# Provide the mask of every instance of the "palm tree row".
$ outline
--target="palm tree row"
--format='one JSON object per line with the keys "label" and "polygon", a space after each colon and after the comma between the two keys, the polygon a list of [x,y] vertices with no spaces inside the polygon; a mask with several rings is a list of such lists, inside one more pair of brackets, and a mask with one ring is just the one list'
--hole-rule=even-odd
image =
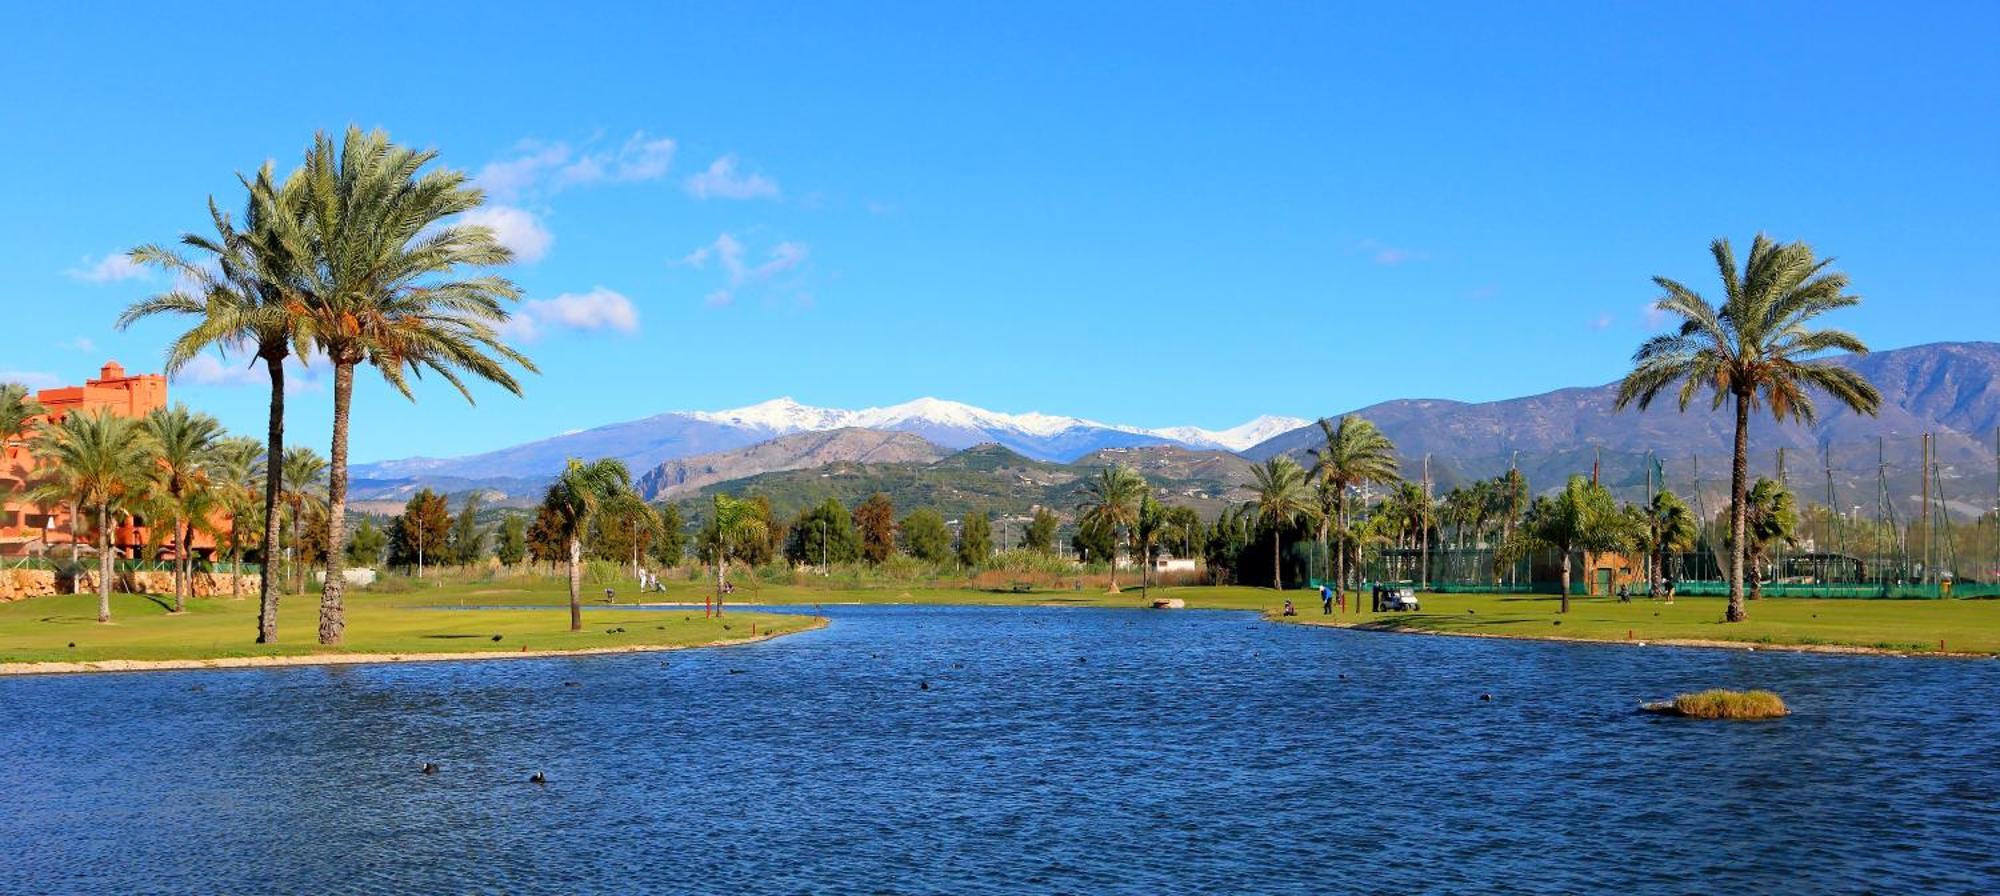
{"label": "palm tree row", "polygon": [[[324,134],[316,136],[298,169],[280,181],[268,164],[253,177],[240,178],[247,194],[240,224],[209,201],[212,235],[188,233],[179,239],[188,256],[164,246],[143,246],[130,253],[134,261],[166,270],[188,285],[134,304],[118,320],[121,327],[161,314],[189,317],[194,324],[170,344],[165,365],[171,374],[208,350],[262,361],[271,380],[266,457],[284,458],[284,366],[288,358],[324,358],[333,371],[333,415],[325,504],[326,575],[320,604],[318,641],[326,645],[340,644],[344,630],[342,552],[347,504],[349,435],[356,368],[371,366],[393,390],[412,399],[411,379],[434,373],[472,401],[468,380],[488,381],[518,395],[521,386],[507,365],[533,372],[532,362],[503,342],[497,330],[520,291],[503,276],[465,276],[468,269],[504,264],[512,258],[489,228],[452,223],[455,217],[480,206],[484,196],[461,171],[430,167],[437,154],[397,146],[383,133],[350,128],[339,142]],[[267,557],[279,541],[279,505],[284,499],[281,476],[267,476],[264,493],[262,546]],[[260,584],[259,643],[276,639],[277,584],[268,562]]]}

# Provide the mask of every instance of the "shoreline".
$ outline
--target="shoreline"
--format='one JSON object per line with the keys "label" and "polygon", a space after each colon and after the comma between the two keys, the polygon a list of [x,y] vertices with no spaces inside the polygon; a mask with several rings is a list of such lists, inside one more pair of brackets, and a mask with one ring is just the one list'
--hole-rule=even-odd
{"label": "shoreline", "polygon": [[1282,617],[1266,611],[1260,613],[1266,620],[1283,624],[1389,634],[1474,638],[1509,641],[1535,641],[1571,644],[1635,647],[1669,647],[1730,650],[1756,652],[1761,650],[1848,656],[1873,656],[1924,659],[2000,660],[2000,654],[1958,651],[1910,651],[1859,645],[1770,643],[1713,639],[1661,638],[1628,640],[1591,638],[1556,635],[1508,635],[1477,632],[1444,631],[1408,626],[1366,622],[1322,622],[1303,619],[1288,622]]}
{"label": "shoreline", "polygon": [[326,653],[160,660],[111,659],[76,661],[0,662],[0,676],[235,669],[278,667],[474,661],[608,655],[741,646],[823,628],[830,622],[823,617],[814,617],[812,624],[795,631],[778,632],[693,644],[665,645],[630,645],[518,651],[466,651],[447,653]]}

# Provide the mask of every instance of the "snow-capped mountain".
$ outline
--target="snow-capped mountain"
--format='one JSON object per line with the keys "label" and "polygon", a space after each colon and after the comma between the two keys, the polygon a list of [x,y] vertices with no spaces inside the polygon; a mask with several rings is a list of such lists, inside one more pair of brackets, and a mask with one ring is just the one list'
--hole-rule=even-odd
{"label": "snow-capped mountain", "polygon": [[554,475],[568,457],[616,457],[638,473],[672,460],[740,448],[797,433],[853,429],[911,433],[950,450],[993,442],[1035,459],[1066,462],[1101,449],[1166,444],[1225,451],[1241,450],[1307,421],[1267,416],[1222,431],[1187,427],[1151,429],[1041,413],[1008,414],[928,396],[897,405],[853,410],[813,407],[785,397],[724,411],[680,411],[561,435],[484,454],[455,458],[412,458],[356,466],[356,478],[406,484],[414,480],[538,479]]}

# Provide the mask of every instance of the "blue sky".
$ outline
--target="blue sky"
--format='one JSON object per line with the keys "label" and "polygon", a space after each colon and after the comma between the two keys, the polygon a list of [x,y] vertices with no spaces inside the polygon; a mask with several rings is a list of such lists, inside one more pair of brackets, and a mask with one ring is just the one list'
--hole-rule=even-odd
{"label": "blue sky", "polygon": [[[155,367],[170,325],[110,330],[123,304],[167,284],[131,276],[106,256],[201,225],[208,194],[236,204],[235,171],[294,164],[314,130],[376,125],[481,177],[496,204],[488,213],[523,253],[509,271],[530,297],[518,334],[542,368],[523,400],[485,389],[475,410],[435,382],[411,405],[364,379],[353,436],[356,460],[466,453],[670,409],[731,407],[777,396],[849,408],[935,395],[1011,412],[1038,410],[1143,425],[1231,425],[1262,412],[1320,416],[1395,397],[1499,398],[1612,379],[1645,334],[1653,273],[1709,286],[1706,241],[1767,231],[1836,254],[1868,302],[1839,319],[1879,348],[2000,334],[2000,14],[1992,4],[1445,4],[1412,9],[1349,5],[728,4],[564,9],[426,2],[421,20],[388,6],[299,7],[207,3],[185,8],[15,9],[1,42],[0,308],[31,309],[0,336],[0,375],[75,380],[111,356],[136,369]],[[264,396],[233,364],[191,371],[174,394],[248,432],[260,432]],[[323,443],[330,410],[326,384],[307,378],[288,415],[296,438]]]}

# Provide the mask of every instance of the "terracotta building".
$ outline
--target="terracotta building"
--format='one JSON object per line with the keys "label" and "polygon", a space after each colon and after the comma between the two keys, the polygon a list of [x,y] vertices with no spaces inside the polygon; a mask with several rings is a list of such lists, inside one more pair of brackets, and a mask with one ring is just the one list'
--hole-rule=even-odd
{"label": "terracotta building", "polygon": [[[47,413],[31,422],[23,433],[4,434],[4,447],[0,447],[0,494],[6,497],[0,505],[0,556],[42,555],[71,544],[70,512],[68,507],[42,507],[19,499],[24,490],[32,485],[37,461],[28,447],[35,430],[43,424],[60,420],[70,414],[105,409],[120,416],[139,417],[168,406],[167,378],[159,374],[128,375],[116,361],[104,364],[98,376],[80,385],[40,390],[35,397]],[[126,517],[113,529],[112,542],[119,555],[129,558],[141,555],[149,537],[142,520]],[[75,537],[87,549],[95,544],[93,521],[83,520]],[[191,544],[197,555],[211,555],[216,547],[208,536],[198,533]],[[175,551],[171,535],[163,541],[163,554],[170,557]]]}

